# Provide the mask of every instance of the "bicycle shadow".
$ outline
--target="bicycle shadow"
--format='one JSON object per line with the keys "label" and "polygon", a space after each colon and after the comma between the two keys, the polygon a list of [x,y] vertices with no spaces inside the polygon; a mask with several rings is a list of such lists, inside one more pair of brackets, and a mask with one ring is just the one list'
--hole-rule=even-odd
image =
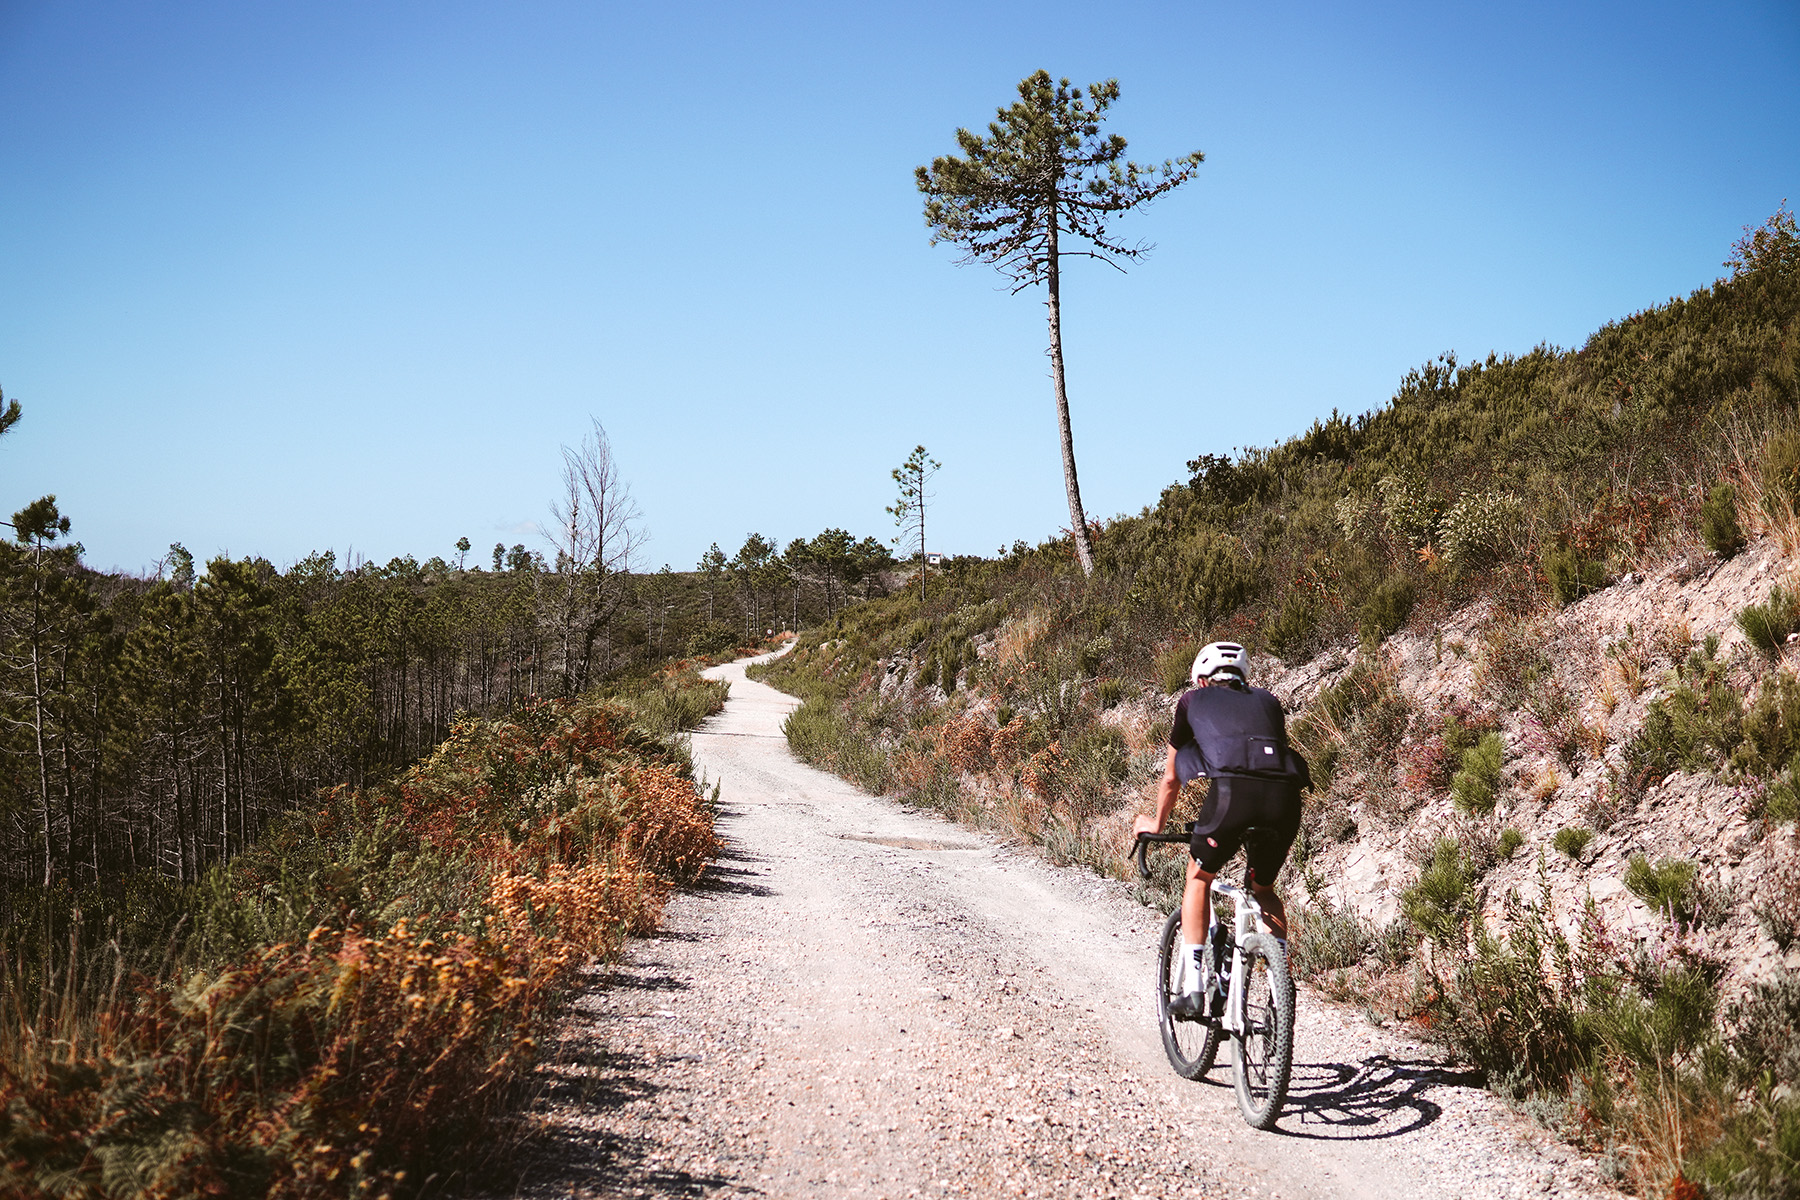
{"label": "bicycle shadow", "polygon": [[1320,1140],[1374,1140],[1401,1137],[1431,1125],[1443,1115],[1443,1108],[1426,1095],[1431,1089],[1444,1086],[1481,1087],[1481,1073],[1421,1059],[1400,1059],[1378,1053],[1355,1065],[1335,1062],[1294,1063],[1287,1099],[1276,1131],[1290,1137]]}

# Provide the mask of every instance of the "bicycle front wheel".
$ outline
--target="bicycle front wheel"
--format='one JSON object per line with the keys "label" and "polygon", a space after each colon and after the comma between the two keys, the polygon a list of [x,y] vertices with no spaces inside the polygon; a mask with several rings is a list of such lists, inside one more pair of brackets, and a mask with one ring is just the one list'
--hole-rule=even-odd
{"label": "bicycle front wheel", "polygon": [[1267,1130],[1275,1124],[1285,1099],[1291,1073],[1295,995],[1284,948],[1271,935],[1253,934],[1241,946],[1244,962],[1244,1031],[1233,1039],[1233,1061],[1237,1098],[1244,1120],[1255,1129]]}
{"label": "bicycle front wheel", "polygon": [[1214,1063],[1221,1036],[1218,1026],[1176,1018],[1170,1011],[1170,1002],[1181,987],[1181,915],[1178,909],[1169,916],[1162,934],[1155,991],[1160,1031],[1165,1052],[1172,1067],[1183,1078],[1194,1080],[1204,1075]]}

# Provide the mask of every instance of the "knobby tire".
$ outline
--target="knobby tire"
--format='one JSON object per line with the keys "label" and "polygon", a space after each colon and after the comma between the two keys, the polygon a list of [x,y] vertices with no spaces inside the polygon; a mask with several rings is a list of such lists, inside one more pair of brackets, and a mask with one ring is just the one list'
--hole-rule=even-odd
{"label": "knobby tire", "polygon": [[1243,944],[1245,1024],[1243,1036],[1233,1036],[1233,1063],[1238,1105],[1247,1124],[1262,1131],[1271,1128],[1279,1117],[1289,1084],[1292,1062],[1295,993],[1284,949],[1275,938],[1261,933],[1249,936]]}
{"label": "knobby tire", "polygon": [[1197,1080],[1213,1066],[1221,1038],[1218,1026],[1177,1020],[1170,1014],[1169,1005],[1180,984],[1181,915],[1178,908],[1167,920],[1162,935],[1156,983],[1156,993],[1159,1027],[1166,1056],[1176,1073],[1186,1079]]}

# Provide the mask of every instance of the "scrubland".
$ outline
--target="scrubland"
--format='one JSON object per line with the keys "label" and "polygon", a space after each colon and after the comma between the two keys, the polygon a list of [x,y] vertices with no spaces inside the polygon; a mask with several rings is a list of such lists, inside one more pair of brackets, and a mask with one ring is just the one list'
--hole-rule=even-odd
{"label": "scrubland", "polygon": [[6,930],[0,997],[0,1194],[75,1196],[414,1196],[449,1190],[505,1157],[539,1040],[582,964],[617,953],[625,936],[653,929],[670,886],[693,879],[716,850],[710,801],[693,779],[684,741],[675,733],[723,705],[725,688],[678,665],[603,698],[529,701],[505,717],[459,719],[436,750],[384,783],[335,789],[278,820],[244,852],[185,886],[148,873],[88,908],[45,905]]}
{"label": "scrubland", "polygon": [[[1200,457],[1149,509],[1092,528],[1099,568],[1084,577],[1065,537],[991,561],[958,558],[917,587],[840,612],[761,676],[806,700],[786,726],[795,753],[870,788],[1039,845],[1054,860],[1121,875],[1132,812],[1149,810],[1175,695],[1199,644],[1227,636],[1254,648],[1257,679],[1282,695],[1317,782],[1282,885],[1299,901],[1294,957],[1315,989],[1426,1032],[1549,1128],[1598,1155],[1622,1185],[1648,1196],[1774,1197],[1800,1195],[1800,841],[1800,685],[1794,672],[1800,621],[1800,241],[1785,209],[1733,248],[1728,278],[1601,328],[1581,346],[1465,363],[1448,354],[1408,374],[1390,402],[1359,418],[1335,415],[1276,447]],[[1165,904],[1179,883],[1172,855],[1143,897]],[[1177,813],[1191,816],[1202,797],[1190,789]]]}

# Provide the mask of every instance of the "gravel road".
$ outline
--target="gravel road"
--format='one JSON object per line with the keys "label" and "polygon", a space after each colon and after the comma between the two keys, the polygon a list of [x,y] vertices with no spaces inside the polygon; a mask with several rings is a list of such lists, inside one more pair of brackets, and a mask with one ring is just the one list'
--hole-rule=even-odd
{"label": "gravel road", "polygon": [[1199,1195],[1323,1198],[1609,1196],[1589,1161],[1562,1146],[1433,1054],[1301,989],[1294,1086],[1276,1131],[1258,1134],[1240,1121],[1225,1061],[1200,1083],[1178,1079],[1163,1060],[1150,995],[1153,949],[1162,918],[1131,900],[1125,887],[876,797],[792,759],[779,726],[797,701],[751,680],[738,662],[708,672],[732,683],[728,706],[692,736],[696,767],[723,784],[721,831],[730,847],[699,887],[672,901],[663,933],[638,943],[578,1000],[549,1063],[535,1117],[542,1130],[515,1194],[523,1196],[942,1196],[1117,1197]]}

